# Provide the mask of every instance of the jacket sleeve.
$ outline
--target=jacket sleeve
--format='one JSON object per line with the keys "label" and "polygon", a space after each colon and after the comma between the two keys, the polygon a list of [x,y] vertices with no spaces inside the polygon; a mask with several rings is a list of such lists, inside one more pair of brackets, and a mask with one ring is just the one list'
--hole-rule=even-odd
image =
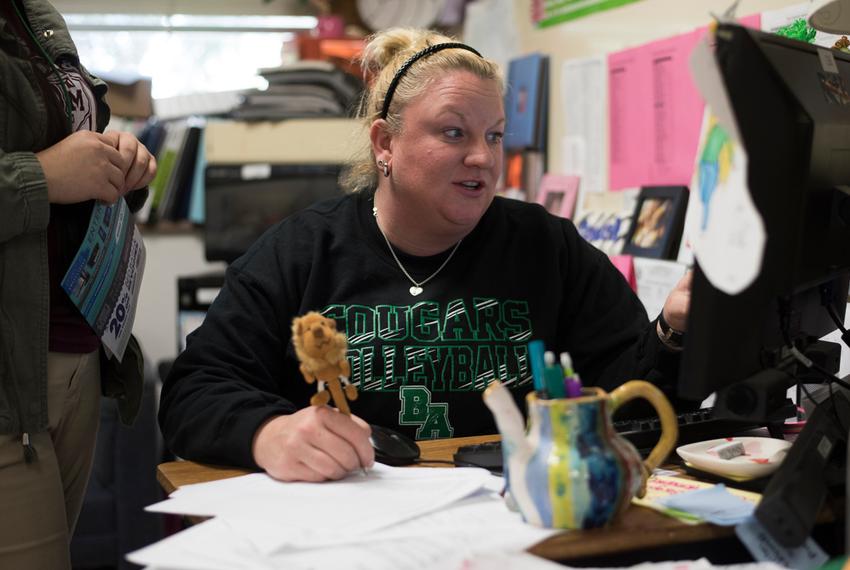
{"label": "jacket sleeve", "polygon": [[49,221],[49,206],[46,180],[40,164],[33,152],[6,152],[0,149],[0,244],[23,234],[45,231]]}
{"label": "jacket sleeve", "polygon": [[187,348],[176,360],[163,386],[159,415],[159,421],[167,446],[178,456],[197,461],[256,468],[251,449],[254,434],[263,421],[275,415],[294,413],[300,406],[282,396],[306,390],[306,383],[297,374],[297,368],[287,356],[290,340],[289,323],[291,318],[286,299],[294,299],[298,296],[288,288],[271,247],[265,247],[246,262],[246,255],[227,270],[225,284],[207,314],[203,323],[187,340]]}
{"label": "jacket sleeve", "polygon": [[643,306],[622,275],[613,265],[605,254],[584,241],[570,222],[563,224],[567,246],[567,291],[563,319],[567,331],[566,346],[573,357],[576,367],[585,383],[599,386],[609,391],[631,379],[644,379],[658,386],[674,401],[675,397],[680,354],[666,349],[657,336],[655,320],[649,321]]}

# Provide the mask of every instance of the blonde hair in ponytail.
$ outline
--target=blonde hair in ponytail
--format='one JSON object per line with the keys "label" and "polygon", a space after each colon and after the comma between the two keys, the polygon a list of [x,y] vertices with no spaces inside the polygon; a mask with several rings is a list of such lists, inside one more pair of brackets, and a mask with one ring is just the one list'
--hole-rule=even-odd
{"label": "blonde hair in ponytail", "polygon": [[[368,136],[369,126],[380,117],[387,91],[397,71],[411,56],[432,45],[457,41],[435,31],[407,28],[393,28],[376,34],[370,38],[361,57],[361,66],[365,76],[370,82],[361,99],[358,113],[366,127],[360,149],[347,167],[340,180],[343,189],[351,192],[376,186],[378,173]],[[451,71],[462,70],[468,71],[483,79],[495,80],[501,90],[503,86],[497,64],[463,49],[445,49],[427,56],[415,62],[400,79],[394,92],[386,119],[392,133],[399,133],[402,128],[401,113],[410,101],[422,93],[432,80]]]}

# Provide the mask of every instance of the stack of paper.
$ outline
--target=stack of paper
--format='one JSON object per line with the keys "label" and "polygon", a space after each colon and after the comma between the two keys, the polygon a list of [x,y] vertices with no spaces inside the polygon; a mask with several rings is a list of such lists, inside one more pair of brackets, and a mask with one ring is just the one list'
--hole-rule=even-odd
{"label": "stack of paper", "polygon": [[504,482],[481,469],[400,469],[377,464],[368,475],[352,475],[340,481],[321,483],[281,483],[261,473],[180,488],[167,500],[147,508],[151,511],[216,517],[127,556],[129,560],[138,564],[170,570],[265,568],[311,568],[416,569],[453,564],[482,552],[519,552],[556,532],[525,525],[517,514],[508,510],[498,493]]}

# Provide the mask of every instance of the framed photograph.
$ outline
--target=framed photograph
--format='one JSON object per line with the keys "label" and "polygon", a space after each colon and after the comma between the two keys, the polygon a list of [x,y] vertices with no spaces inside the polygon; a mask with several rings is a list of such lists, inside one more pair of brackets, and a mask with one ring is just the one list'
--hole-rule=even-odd
{"label": "framed photograph", "polygon": [[621,253],[637,256],[660,259],[674,259],[678,252],[679,244],[682,234],[689,192],[686,186],[654,186],[641,188],[632,218],[633,222]]}
{"label": "framed photograph", "polygon": [[554,215],[566,218],[572,218],[575,208],[579,188],[580,178],[576,176],[546,174],[542,178],[536,199],[537,203],[543,205],[545,209]]}

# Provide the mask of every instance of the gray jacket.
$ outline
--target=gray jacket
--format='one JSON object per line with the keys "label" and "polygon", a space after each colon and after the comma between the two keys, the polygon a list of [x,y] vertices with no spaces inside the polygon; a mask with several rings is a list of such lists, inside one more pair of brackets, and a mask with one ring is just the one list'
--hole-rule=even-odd
{"label": "gray jacket", "polygon": [[[3,46],[23,42],[13,34],[0,15],[0,434],[13,434],[27,441],[28,433],[44,431],[48,424],[46,379],[48,346],[49,292],[47,229],[50,211],[45,176],[33,151],[41,150],[56,142],[46,140],[47,112],[37,86],[32,63],[10,55]],[[129,423],[137,412],[142,380],[142,360],[138,344],[132,339],[122,364],[102,360],[103,393],[118,397],[123,419]],[[49,3],[42,0],[23,0],[31,27],[44,51],[55,61],[66,57],[79,64],[76,50],[63,19]],[[102,132],[109,119],[109,110],[103,100],[107,85],[80,68],[93,85],[98,104],[98,131]],[[148,193],[140,190],[128,202],[133,210],[141,206]]]}

